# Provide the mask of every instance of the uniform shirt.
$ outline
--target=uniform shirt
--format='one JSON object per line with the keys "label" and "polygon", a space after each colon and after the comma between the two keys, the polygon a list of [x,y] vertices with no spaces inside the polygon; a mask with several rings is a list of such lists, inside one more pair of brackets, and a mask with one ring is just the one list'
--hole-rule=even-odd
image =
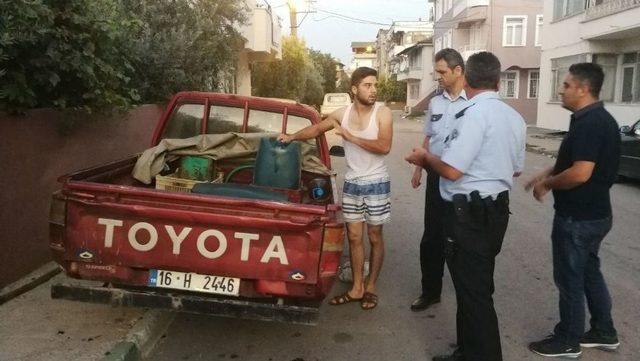
{"label": "uniform shirt", "polygon": [[617,176],[620,156],[620,135],[617,122],[605,109],[602,102],[598,102],[577,111],[572,115],[569,130],[561,144],[553,174],[558,174],[571,167],[574,161],[588,161],[596,163],[592,175],[588,181],[583,184],[568,190],[554,190],[554,206],[558,214],[580,220],[591,220],[602,219],[612,215],[609,191]]}
{"label": "uniform shirt", "polygon": [[429,151],[437,156],[441,156],[444,146],[444,140],[449,133],[455,126],[457,122],[455,115],[467,106],[467,98],[463,89],[455,100],[445,91],[432,98],[430,102],[424,129],[425,135],[430,137],[429,144]]}
{"label": "uniform shirt", "polygon": [[444,200],[451,201],[454,194],[469,194],[476,189],[483,198],[489,196],[495,198],[500,192],[512,189],[514,173],[522,171],[524,167],[526,126],[524,120],[519,113],[502,101],[497,92],[487,91],[474,96],[469,102],[466,109],[455,115],[459,118],[457,126],[447,136],[441,160],[461,172],[463,176],[456,181],[451,181],[441,177],[440,191]]}

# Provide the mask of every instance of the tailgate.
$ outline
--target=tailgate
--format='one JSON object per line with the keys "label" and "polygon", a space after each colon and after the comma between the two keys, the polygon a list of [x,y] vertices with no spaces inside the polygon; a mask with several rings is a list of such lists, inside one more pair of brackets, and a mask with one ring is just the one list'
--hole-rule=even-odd
{"label": "tailgate", "polygon": [[317,282],[324,224],[326,220],[322,207],[264,201],[178,194],[146,190],[135,194],[100,195],[77,192],[65,192],[67,197],[66,241],[64,259],[73,261],[147,269],[171,270],[240,278],[313,284]]}

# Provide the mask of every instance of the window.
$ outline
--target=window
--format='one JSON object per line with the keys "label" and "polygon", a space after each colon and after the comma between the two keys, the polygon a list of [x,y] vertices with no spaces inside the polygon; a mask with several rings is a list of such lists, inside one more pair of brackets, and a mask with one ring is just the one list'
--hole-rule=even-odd
{"label": "window", "polygon": [[528,83],[528,89],[527,93],[529,99],[537,98],[538,97],[539,87],[539,70],[530,70],[529,72]]}
{"label": "window", "polygon": [[627,53],[623,55],[622,74],[622,102],[640,102],[640,73],[639,75],[640,67],[640,54],[633,52],[635,53]]}
{"label": "window", "polygon": [[422,68],[422,48],[418,48],[410,54],[409,59],[409,64],[410,70],[421,70]]}
{"label": "window", "polygon": [[203,104],[182,104],[175,109],[172,115],[166,123],[162,138],[169,138],[182,139],[192,137],[200,134],[201,130],[202,120],[204,116],[204,110],[205,108]]}
{"label": "window", "polygon": [[553,19],[555,20],[582,12],[585,9],[587,1],[583,0],[554,0],[554,10]]}
{"label": "window", "polygon": [[543,19],[543,15],[537,15],[536,18],[536,23],[535,42],[535,46],[541,46],[542,44],[542,35]]}
{"label": "window", "polygon": [[410,99],[414,100],[419,98],[420,88],[420,84],[418,83],[416,84],[409,84],[409,99]]}
{"label": "window", "polygon": [[518,99],[518,81],[519,83],[518,75],[518,71],[507,71],[502,73],[501,72],[500,87],[500,94],[502,98],[509,99]]}
{"label": "window", "polygon": [[526,46],[526,38],[527,16],[504,16],[503,31],[503,46]]}
{"label": "window", "polygon": [[232,107],[214,105],[210,107],[209,116],[207,123],[207,134],[221,134],[231,132],[240,132],[243,124],[244,116],[244,108]]}
{"label": "window", "polygon": [[453,32],[451,29],[445,33],[442,37],[442,47],[445,48],[452,48],[452,38]]}
{"label": "window", "polygon": [[[312,125],[311,121],[307,118],[291,115],[287,115],[287,127],[286,134],[293,134],[306,127]],[[304,141],[303,142],[309,145],[311,150],[309,154],[312,154],[319,157],[320,155],[317,145],[316,139],[312,138]]]}
{"label": "window", "polygon": [[247,132],[252,133],[266,132],[275,133],[282,133],[282,127],[283,113],[268,112],[259,110],[254,110],[252,109],[249,111],[248,128]]}
{"label": "window", "polygon": [[605,77],[604,80],[600,95],[600,99],[604,101],[613,101],[615,94],[616,77],[617,67],[617,60],[618,56],[615,54],[593,54],[593,62],[599,64],[603,69]]}
{"label": "window", "polygon": [[559,96],[558,92],[561,85],[562,84],[570,66],[575,63],[578,63],[586,61],[586,55],[582,54],[583,55],[576,55],[567,57],[552,59],[551,62],[551,74],[552,88],[551,101],[559,101]]}

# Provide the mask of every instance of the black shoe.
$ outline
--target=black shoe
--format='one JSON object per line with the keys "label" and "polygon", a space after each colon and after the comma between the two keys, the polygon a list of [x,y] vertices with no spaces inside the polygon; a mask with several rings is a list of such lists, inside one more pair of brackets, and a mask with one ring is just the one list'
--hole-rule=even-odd
{"label": "black shoe", "polygon": [[580,346],[587,348],[596,348],[608,351],[612,351],[617,349],[620,343],[616,335],[605,335],[596,330],[592,329],[583,335],[580,341]]}
{"label": "black shoe", "polygon": [[579,346],[572,346],[564,343],[556,339],[552,336],[540,341],[529,343],[529,349],[533,352],[542,356],[553,357],[578,358],[582,352]]}
{"label": "black shoe", "polygon": [[448,355],[444,355],[436,356],[432,358],[432,361],[464,361],[463,353],[458,349],[456,349],[452,354]]}
{"label": "black shoe", "polygon": [[435,304],[440,303],[441,299],[438,297],[428,298],[423,295],[422,295],[412,302],[410,309],[413,311],[420,311],[425,310],[430,307],[430,306]]}

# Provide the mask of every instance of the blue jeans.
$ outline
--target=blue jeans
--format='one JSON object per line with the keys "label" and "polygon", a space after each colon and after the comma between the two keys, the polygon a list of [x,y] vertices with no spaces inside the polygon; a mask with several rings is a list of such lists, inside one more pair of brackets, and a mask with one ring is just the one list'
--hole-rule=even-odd
{"label": "blue jeans", "polygon": [[556,326],[554,332],[556,338],[561,341],[572,346],[578,346],[585,329],[585,295],[591,316],[590,327],[605,335],[617,335],[611,316],[612,303],[610,295],[600,269],[600,261],[598,254],[601,242],[610,230],[612,226],[612,218],[581,221],[555,214],[552,233],[554,278],[559,291],[560,322]]}

